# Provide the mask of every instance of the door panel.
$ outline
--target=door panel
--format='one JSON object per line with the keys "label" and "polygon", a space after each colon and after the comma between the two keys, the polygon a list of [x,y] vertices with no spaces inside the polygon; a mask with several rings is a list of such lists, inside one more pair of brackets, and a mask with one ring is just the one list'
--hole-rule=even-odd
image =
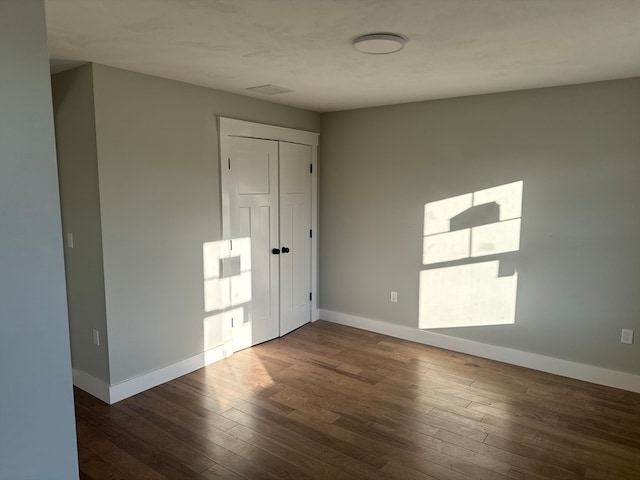
{"label": "door panel", "polygon": [[[268,194],[272,192],[270,183],[272,159],[262,151],[255,151],[244,148],[238,151],[238,157],[234,159],[234,169],[238,169],[238,194],[245,195]],[[258,141],[246,139],[256,146]]]}
{"label": "door panel", "polygon": [[245,288],[251,284],[251,295],[240,295],[241,298],[250,298],[250,302],[243,304],[243,319],[234,318],[233,333],[236,350],[244,348],[275,338],[279,335],[278,287],[279,271],[279,256],[271,254],[271,248],[279,248],[278,235],[278,143],[273,141],[234,137],[229,138],[229,160],[227,173],[230,215],[229,235],[233,239],[243,239],[250,244],[250,269],[242,273]]}
{"label": "door panel", "polygon": [[277,264],[277,257],[272,254],[269,247],[271,243],[277,244],[277,238],[272,240],[271,230],[272,212],[275,208],[263,206],[252,210],[252,229],[251,233],[252,245],[253,286],[252,307],[252,316],[257,339],[261,339],[273,334],[270,338],[275,338],[278,333],[278,324],[277,309],[274,309],[274,299],[277,303],[277,278],[272,278],[271,263]]}
{"label": "door panel", "polygon": [[311,146],[280,142],[280,181],[279,185],[280,209],[280,245],[290,250],[281,254],[280,265],[280,336],[284,335],[310,321],[311,263],[311,240],[310,236],[311,220],[311,177],[309,170],[311,159]]}

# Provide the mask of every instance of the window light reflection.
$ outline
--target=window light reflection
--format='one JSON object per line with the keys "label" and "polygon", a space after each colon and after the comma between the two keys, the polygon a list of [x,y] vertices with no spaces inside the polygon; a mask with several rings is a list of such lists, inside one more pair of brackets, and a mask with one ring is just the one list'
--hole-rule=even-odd
{"label": "window light reflection", "polygon": [[517,271],[507,275],[500,272],[501,259],[470,263],[463,260],[490,255],[495,255],[518,251],[520,247],[523,181],[519,181],[425,204],[424,213],[423,265],[439,264],[438,267],[430,267],[420,272],[419,301],[419,328],[437,328],[509,324],[515,323],[515,311],[517,287]]}

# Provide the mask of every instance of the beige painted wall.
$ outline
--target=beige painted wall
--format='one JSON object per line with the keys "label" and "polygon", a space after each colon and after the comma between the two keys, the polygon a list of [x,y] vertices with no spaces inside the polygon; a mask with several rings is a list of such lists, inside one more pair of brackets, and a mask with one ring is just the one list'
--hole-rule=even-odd
{"label": "beige painted wall", "polygon": [[[524,183],[521,250],[512,257],[519,274],[515,325],[436,330],[443,334],[632,373],[640,373],[640,343],[620,345],[621,327],[634,328],[640,334],[640,255],[640,225],[638,219],[640,164],[640,79],[635,79],[434,101],[326,114],[322,116],[320,187],[320,308],[417,328],[418,316],[418,280],[422,265],[423,208],[425,203],[523,179]],[[398,304],[389,302],[389,291],[398,290]]]}
{"label": "beige painted wall", "polygon": [[[93,76],[91,64],[52,76],[52,83],[58,159],[58,172],[60,189],[63,233],[73,235],[73,248],[65,247],[65,266],[73,367],[109,383],[108,342],[105,303],[101,221],[98,182],[98,171],[93,90]],[[99,347],[93,344],[93,329],[100,331]]]}
{"label": "beige painted wall", "polygon": [[110,381],[112,385],[159,368],[184,360],[203,351],[203,332],[204,306],[202,249],[204,243],[220,239],[219,151],[216,115],[311,131],[319,131],[319,114],[249,98],[94,64],[93,69],[106,306],[109,340]]}

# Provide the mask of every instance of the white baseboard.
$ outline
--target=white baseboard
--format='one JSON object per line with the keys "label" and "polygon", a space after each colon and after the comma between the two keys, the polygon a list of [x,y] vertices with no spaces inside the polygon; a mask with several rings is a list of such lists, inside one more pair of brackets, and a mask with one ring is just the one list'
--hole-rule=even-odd
{"label": "white baseboard", "polygon": [[74,386],[96,397],[106,403],[110,403],[109,387],[108,383],[93,376],[83,371],[74,368],[72,372]]}
{"label": "white baseboard", "polygon": [[[570,361],[444,335],[432,332],[327,310],[312,310],[312,322],[320,319],[420,343],[555,374],[624,390],[640,393],[640,375],[617,371]],[[233,350],[223,345],[176,363],[113,385],[107,383],[78,369],[73,369],[73,381],[74,385],[108,404],[113,404],[119,401],[218,361],[231,355]]]}
{"label": "white baseboard", "polygon": [[311,314],[311,322],[314,322],[320,319],[320,310],[318,309],[312,309]]}
{"label": "white baseboard", "polygon": [[640,375],[617,371],[575,362],[478,342],[444,335],[437,333],[346,314],[328,310],[320,309],[320,318],[331,322],[366,330],[420,343],[528,368],[584,381],[634,392],[640,393]]}
{"label": "white baseboard", "polygon": [[230,347],[222,345],[184,360],[110,386],[105,382],[77,369],[73,369],[73,381],[74,385],[92,395],[109,404],[113,404],[117,402],[174,379],[216,362],[231,355],[232,351]]}

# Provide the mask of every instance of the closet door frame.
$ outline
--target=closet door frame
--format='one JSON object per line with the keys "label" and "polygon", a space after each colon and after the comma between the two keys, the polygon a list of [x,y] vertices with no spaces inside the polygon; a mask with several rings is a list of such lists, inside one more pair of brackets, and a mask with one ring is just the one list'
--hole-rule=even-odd
{"label": "closet door frame", "polygon": [[311,227],[312,231],[311,244],[311,291],[312,295],[311,308],[311,321],[319,320],[318,297],[318,240],[319,236],[318,225],[318,186],[317,149],[319,141],[319,133],[287,128],[223,117],[217,117],[217,124],[219,133],[220,165],[221,215],[222,223],[222,240],[228,240],[232,239],[230,235],[230,199],[223,180],[230,156],[229,137],[243,137],[286,142],[311,146]]}

